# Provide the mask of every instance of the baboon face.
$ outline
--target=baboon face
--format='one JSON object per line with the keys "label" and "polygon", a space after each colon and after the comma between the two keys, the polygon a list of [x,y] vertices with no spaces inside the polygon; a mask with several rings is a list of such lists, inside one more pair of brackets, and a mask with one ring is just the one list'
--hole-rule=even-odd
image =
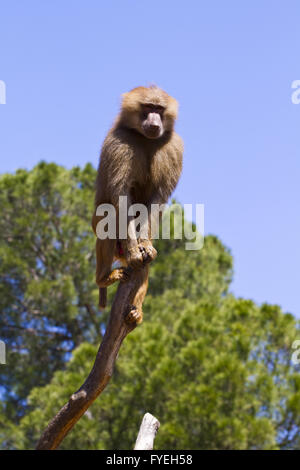
{"label": "baboon face", "polygon": [[177,101],[162,90],[155,86],[149,87],[139,87],[134,89],[127,93],[123,94],[123,99],[121,111],[119,119],[119,123],[128,128],[137,131],[145,137],[149,139],[159,139],[166,131],[172,131],[177,115]]}
{"label": "baboon face", "polygon": [[141,124],[140,128],[144,136],[150,139],[156,139],[162,136],[164,132],[163,117],[165,109],[163,106],[150,103],[141,103]]}

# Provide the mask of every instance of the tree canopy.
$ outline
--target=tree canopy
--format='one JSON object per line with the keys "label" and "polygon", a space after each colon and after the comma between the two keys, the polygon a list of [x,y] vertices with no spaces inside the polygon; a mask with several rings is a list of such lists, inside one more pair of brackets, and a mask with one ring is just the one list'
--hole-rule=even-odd
{"label": "tree canopy", "polygon": [[[119,355],[111,382],[62,443],[62,449],[132,449],[144,412],[153,413],[162,423],[155,442],[156,449],[274,449],[299,447],[300,407],[300,383],[299,366],[291,364],[292,344],[299,334],[299,326],[293,315],[284,313],[275,305],[257,305],[251,300],[234,297],[230,291],[233,268],[232,254],[215,235],[205,236],[204,248],[198,251],[185,251],[184,240],[157,240],[158,258],[151,264],[149,289],[144,306],[144,322],[126,338]],[[81,384],[89,373],[104,329],[109,307],[100,313],[97,308],[98,291],[94,279],[95,264],[94,253],[95,239],[90,226],[92,212],[95,171],[91,165],[69,170],[57,165],[42,162],[30,171],[20,170],[13,174],[2,175],[0,179],[1,232],[0,249],[0,339],[6,341],[7,365],[0,365],[1,380],[0,439],[2,448],[28,449],[33,447],[48,422]],[[114,286],[109,289],[109,304],[115,290]]]}

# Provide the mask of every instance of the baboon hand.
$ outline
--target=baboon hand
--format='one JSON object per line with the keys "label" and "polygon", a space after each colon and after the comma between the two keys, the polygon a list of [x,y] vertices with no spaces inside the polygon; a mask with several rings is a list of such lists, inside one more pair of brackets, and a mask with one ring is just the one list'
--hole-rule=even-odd
{"label": "baboon hand", "polygon": [[145,240],[147,239],[139,241],[139,248],[142,254],[144,263],[148,263],[152,261],[156,258],[157,254],[157,251],[153,246],[150,240]]}
{"label": "baboon hand", "polygon": [[138,244],[137,244],[132,247],[128,247],[126,259],[129,266],[133,268],[138,268],[142,267],[144,261],[143,257],[142,252]]}

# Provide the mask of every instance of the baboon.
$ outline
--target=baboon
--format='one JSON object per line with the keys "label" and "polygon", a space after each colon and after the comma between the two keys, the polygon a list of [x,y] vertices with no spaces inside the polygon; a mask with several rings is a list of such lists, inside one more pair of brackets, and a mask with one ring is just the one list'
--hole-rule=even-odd
{"label": "baboon", "polygon": [[[117,281],[126,281],[129,277],[132,269],[140,269],[141,274],[139,287],[133,296],[132,305],[128,306],[127,321],[139,323],[142,321],[142,304],[148,287],[148,263],[154,259],[157,253],[151,242],[151,204],[165,204],[176,186],[182,170],[183,141],[174,130],[174,124],[177,117],[178,104],[175,99],[156,86],[137,87],[123,95],[121,109],[113,126],[106,137],[102,147],[96,183],[95,210],[92,221],[92,226],[95,233],[97,225],[102,218],[96,215],[96,208],[102,204],[111,204],[115,207],[118,221],[119,196],[127,196],[128,206],[137,203],[143,204],[147,207],[149,215],[148,236],[142,239],[135,237],[134,218],[126,215],[129,236],[125,239],[102,239],[97,238],[96,245],[96,282],[99,287],[99,308],[104,307],[106,303],[106,290],[108,286]],[[112,265],[115,260],[121,261],[121,267],[112,270]]]}

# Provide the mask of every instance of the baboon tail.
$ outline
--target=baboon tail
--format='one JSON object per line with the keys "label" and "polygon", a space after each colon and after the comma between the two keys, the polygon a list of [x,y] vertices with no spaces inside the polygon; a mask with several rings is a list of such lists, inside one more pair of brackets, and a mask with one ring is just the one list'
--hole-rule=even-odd
{"label": "baboon tail", "polygon": [[105,287],[103,288],[99,288],[99,308],[102,309],[106,307],[107,299],[107,288]]}

